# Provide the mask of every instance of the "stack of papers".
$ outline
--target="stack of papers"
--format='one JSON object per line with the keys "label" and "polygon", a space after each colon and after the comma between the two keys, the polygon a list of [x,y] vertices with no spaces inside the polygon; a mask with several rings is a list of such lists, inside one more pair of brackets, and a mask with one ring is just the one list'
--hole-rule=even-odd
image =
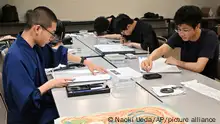
{"label": "stack of papers", "polygon": [[183,94],[185,94],[185,92],[182,88],[178,88],[174,89],[174,92],[172,93],[164,93],[160,92],[161,89],[166,88],[179,87],[175,85],[165,85],[167,86],[156,87],[152,87],[153,92],[158,96],[160,97],[169,96],[173,96]]}
{"label": "stack of papers", "polygon": [[[152,70],[151,68],[150,73],[174,73],[181,72],[181,71],[178,67],[174,65],[170,65],[165,63],[166,59],[164,58],[160,58],[158,59],[154,61],[153,60]],[[139,57],[139,67],[141,72],[147,72],[141,68],[141,62],[147,58],[148,57]]]}
{"label": "stack of papers", "polygon": [[86,82],[102,81],[106,81],[111,79],[111,76],[108,74],[99,74],[95,75],[81,76],[76,77],[73,79],[73,83]]}
{"label": "stack of papers", "polygon": [[94,45],[95,49],[101,52],[102,53],[135,53],[135,50],[129,47],[125,46],[121,44],[102,44],[98,45]]}
{"label": "stack of papers", "polygon": [[92,75],[92,73],[87,69],[83,69],[81,70],[66,70],[55,72],[53,73],[53,77],[56,78],[64,78],[73,79],[73,80],[69,82],[72,83],[79,85],[77,84],[81,83],[79,84],[83,83],[84,85],[84,83],[88,84],[92,83],[90,84],[96,83],[105,82],[109,80],[111,80],[111,75],[109,74],[105,74],[99,73],[96,71],[95,70],[96,75]]}
{"label": "stack of papers", "polygon": [[197,80],[191,80],[193,81],[181,82],[181,84],[182,84],[186,87],[187,87],[193,90],[206,96],[210,97],[219,101],[220,101],[220,91],[210,87],[200,83],[199,84]]}

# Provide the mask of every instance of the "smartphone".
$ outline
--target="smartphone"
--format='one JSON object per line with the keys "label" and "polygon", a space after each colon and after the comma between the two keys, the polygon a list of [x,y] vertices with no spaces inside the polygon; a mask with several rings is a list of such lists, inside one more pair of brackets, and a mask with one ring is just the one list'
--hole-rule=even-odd
{"label": "smartphone", "polygon": [[143,77],[143,78],[147,80],[154,79],[162,78],[162,75],[161,75],[157,73],[152,73],[148,74],[144,74]]}

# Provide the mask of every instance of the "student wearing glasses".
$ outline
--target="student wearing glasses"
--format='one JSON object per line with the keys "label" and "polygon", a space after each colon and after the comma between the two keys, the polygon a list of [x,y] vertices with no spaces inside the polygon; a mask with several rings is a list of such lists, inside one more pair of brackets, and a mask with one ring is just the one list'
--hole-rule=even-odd
{"label": "student wearing glasses", "polygon": [[174,20],[177,26],[177,32],[172,35],[168,40],[167,44],[165,44],[160,47],[151,53],[151,54],[146,60],[142,62],[141,66],[144,70],[149,71],[151,70],[152,66],[152,61],[153,61],[164,55],[172,49],[176,47],[180,47],[181,49],[181,60],[176,60],[175,58],[171,57],[167,58],[166,63],[169,64],[176,65],[180,67],[191,71],[200,73],[208,77],[213,79],[216,78],[217,74],[217,70],[219,51],[219,47],[218,40],[217,36],[215,32],[207,29],[202,29],[201,30],[200,25],[202,18],[202,14],[201,9],[195,6],[183,6],[175,13]]}
{"label": "student wearing glasses", "polygon": [[136,18],[137,19],[131,19],[128,15],[124,14],[119,14],[116,18],[116,25],[120,32],[123,37],[121,40],[121,43],[127,46],[132,47],[139,49],[147,50],[147,51],[151,52],[157,48],[159,47],[159,43],[157,39],[156,34],[153,29],[151,25]]}
{"label": "student wearing glasses", "polygon": [[7,118],[8,124],[49,124],[53,123],[55,119],[59,117],[55,104],[51,91],[52,88],[62,87],[66,86],[71,79],[53,79],[48,81],[45,72],[45,68],[50,68],[55,67],[59,64],[67,64],[67,60],[74,62],[79,62],[86,65],[92,71],[97,70],[104,73],[106,72],[104,69],[93,64],[90,61],[83,58],[77,57],[72,56],[67,53],[67,49],[61,46],[56,50],[54,50],[47,44],[52,41],[56,38],[55,32],[56,32],[57,19],[55,14],[47,7],[40,6],[33,10],[29,10],[26,14],[26,26],[23,32],[17,36],[17,38],[10,48],[5,58],[3,69],[3,83],[5,98],[8,108],[8,114]]}

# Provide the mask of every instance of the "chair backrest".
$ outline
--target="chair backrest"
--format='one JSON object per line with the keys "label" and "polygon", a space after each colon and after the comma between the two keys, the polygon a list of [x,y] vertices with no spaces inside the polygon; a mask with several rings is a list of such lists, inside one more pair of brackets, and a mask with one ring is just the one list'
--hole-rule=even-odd
{"label": "chair backrest", "polygon": [[167,58],[171,56],[178,60],[180,60],[180,58],[181,48],[177,48],[179,47],[175,48],[170,51],[166,54],[165,53],[164,57]]}
{"label": "chair backrest", "polygon": [[[5,49],[1,51],[0,58],[0,95],[1,93],[3,103],[5,103],[4,94],[3,84],[2,79],[2,71],[4,60],[5,57],[8,51],[8,48],[5,48]],[[4,104],[6,109],[7,111],[7,107],[6,104]]]}
{"label": "chair backrest", "polygon": [[[163,57],[167,58],[171,56],[177,59],[178,60],[180,60],[180,53],[181,49],[180,48],[176,48],[172,50],[163,56]],[[157,36],[157,38],[159,42],[160,46],[167,42],[167,39],[163,37],[159,36]]]}
{"label": "chair backrest", "polygon": [[4,98],[0,92],[0,120],[1,124],[7,124],[7,109],[5,105],[4,99],[2,98]]}
{"label": "chair backrest", "polygon": [[1,51],[0,58],[0,91],[3,96],[4,96],[3,86],[2,81],[2,72],[1,74],[2,70],[4,61],[4,59],[7,53],[8,49],[9,48],[5,48],[5,49]]}
{"label": "chair backrest", "polygon": [[159,42],[159,46],[160,46],[167,42],[167,39],[161,36],[157,36],[158,42]]}
{"label": "chair backrest", "polygon": [[2,78],[2,73],[0,71],[0,92],[3,97],[4,95],[3,85]]}

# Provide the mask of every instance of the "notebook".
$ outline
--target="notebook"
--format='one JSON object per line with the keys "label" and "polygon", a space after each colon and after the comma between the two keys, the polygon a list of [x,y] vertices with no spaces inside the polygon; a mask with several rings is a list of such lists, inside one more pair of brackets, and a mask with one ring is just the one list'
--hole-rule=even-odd
{"label": "notebook", "polygon": [[[164,58],[160,58],[154,61],[153,62],[152,68],[149,73],[180,73],[181,71],[178,67],[174,65],[170,65],[165,63],[166,59]],[[148,57],[139,57],[139,67],[141,72],[147,72],[141,68],[141,62],[147,58]]]}

